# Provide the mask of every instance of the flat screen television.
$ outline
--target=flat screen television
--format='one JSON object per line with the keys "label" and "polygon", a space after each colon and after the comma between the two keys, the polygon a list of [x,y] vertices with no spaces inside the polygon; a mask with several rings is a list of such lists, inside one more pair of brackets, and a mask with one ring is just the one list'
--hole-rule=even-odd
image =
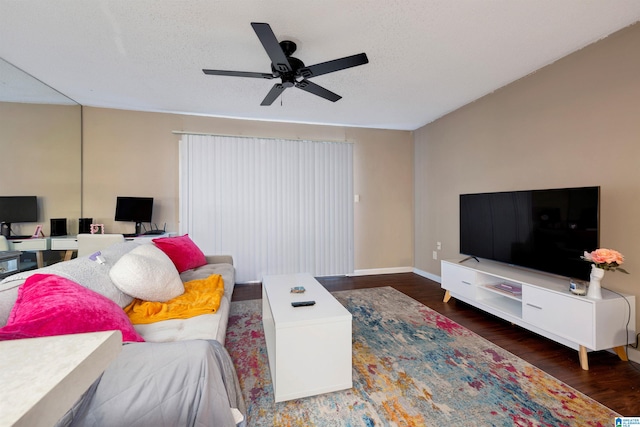
{"label": "flat screen television", "polygon": [[135,222],[136,224],[135,234],[138,235],[142,233],[142,223],[149,223],[152,221],[153,203],[153,197],[124,197],[118,196],[116,202],[115,221],[124,221]]}
{"label": "flat screen television", "polygon": [[37,222],[37,196],[0,196],[0,223],[2,223],[2,234],[9,238],[12,223],[20,223]]}
{"label": "flat screen television", "polygon": [[599,247],[599,209],[600,187],[581,187],[556,189],[467,194],[460,194],[460,251],[463,255],[487,259],[567,277],[588,280],[590,272],[590,264],[581,260],[580,256]]}

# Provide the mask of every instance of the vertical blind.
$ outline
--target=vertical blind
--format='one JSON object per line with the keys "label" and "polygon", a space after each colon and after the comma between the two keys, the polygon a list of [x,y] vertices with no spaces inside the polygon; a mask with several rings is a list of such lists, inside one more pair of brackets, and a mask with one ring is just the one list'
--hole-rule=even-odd
{"label": "vertical blind", "polygon": [[263,275],[306,272],[316,276],[339,275],[353,273],[353,146],[349,143],[325,142],[185,134],[180,143],[180,233],[188,233],[206,254],[229,254],[233,256],[237,283],[261,281]]}

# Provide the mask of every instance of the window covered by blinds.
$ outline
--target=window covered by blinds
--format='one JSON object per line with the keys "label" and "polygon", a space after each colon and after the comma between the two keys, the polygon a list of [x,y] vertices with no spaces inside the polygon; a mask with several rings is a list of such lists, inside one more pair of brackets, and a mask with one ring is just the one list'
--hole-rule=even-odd
{"label": "window covered by blinds", "polygon": [[308,272],[315,276],[341,275],[353,272],[353,145],[348,143],[305,141],[184,134],[180,146],[180,232],[189,234],[206,254],[229,254],[234,256],[237,283],[260,281],[263,275]]}

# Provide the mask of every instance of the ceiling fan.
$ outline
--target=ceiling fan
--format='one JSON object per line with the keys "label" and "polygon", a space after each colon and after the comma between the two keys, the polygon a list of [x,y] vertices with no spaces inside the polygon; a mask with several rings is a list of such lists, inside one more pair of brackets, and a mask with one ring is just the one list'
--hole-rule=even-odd
{"label": "ceiling fan", "polygon": [[298,48],[294,42],[287,40],[278,42],[269,24],[265,23],[250,23],[272,62],[271,66],[272,72],[266,73],[204,69],[202,70],[206,75],[216,75],[242,77],[271,79],[280,78],[281,82],[274,85],[261,103],[262,106],[269,106],[280,96],[285,89],[295,87],[333,102],[338,101],[342,97],[308,80],[313,77],[369,63],[365,53],[358,54],[309,66],[305,66],[301,60],[291,56]]}

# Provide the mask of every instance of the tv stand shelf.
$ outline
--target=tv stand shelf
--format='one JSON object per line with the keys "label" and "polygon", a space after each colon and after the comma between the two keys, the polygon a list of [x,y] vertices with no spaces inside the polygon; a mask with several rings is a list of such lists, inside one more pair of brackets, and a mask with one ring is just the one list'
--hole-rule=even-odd
{"label": "tv stand shelf", "polygon": [[[588,370],[588,351],[613,349],[622,360],[627,360],[624,346],[635,341],[635,295],[621,296],[603,288],[603,300],[596,300],[572,294],[569,289],[569,279],[536,272],[482,259],[478,262],[470,258],[462,263],[455,261],[441,261],[441,287],[446,290],[444,303],[453,297],[519,326],[579,351],[579,358],[582,369]],[[505,290],[495,288],[500,283]],[[627,331],[627,319],[631,320]]]}

